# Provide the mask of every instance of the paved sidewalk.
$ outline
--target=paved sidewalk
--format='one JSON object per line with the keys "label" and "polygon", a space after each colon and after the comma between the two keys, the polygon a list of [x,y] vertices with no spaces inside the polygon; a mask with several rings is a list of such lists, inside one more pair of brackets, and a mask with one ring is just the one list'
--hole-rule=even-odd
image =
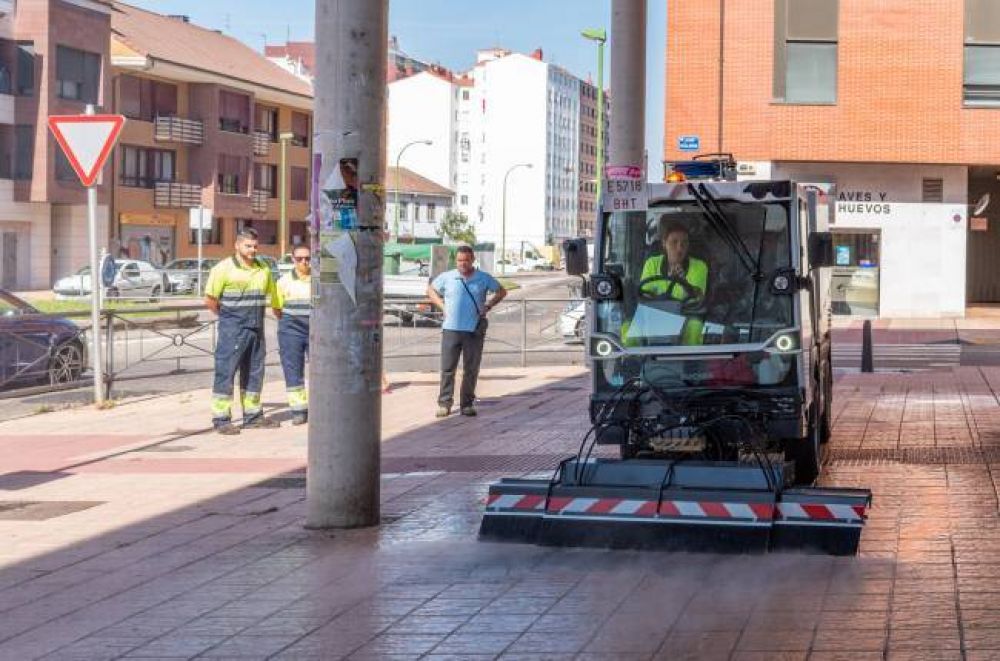
{"label": "paved sidewalk", "polygon": [[[322,532],[303,530],[305,430],[288,426],[225,438],[206,431],[208,391],[150,399],[103,412],[77,408],[0,424],[0,659],[225,658],[254,659],[773,659],[1000,659],[1000,504],[994,475],[1000,468],[1000,369],[961,368],[936,373],[847,375],[837,382],[834,438],[829,446],[827,484],[872,486],[876,502],[857,558],[787,555],[745,557],[553,549],[475,541],[486,485],[497,477],[549,470],[558,458],[574,451],[586,426],[587,380],[577,367],[495,370],[483,375],[481,417],[433,420],[436,378],[426,374],[398,375],[401,387],[384,399],[383,524],[380,529]],[[269,384],[265,396],[278,397],[281,387]]]}

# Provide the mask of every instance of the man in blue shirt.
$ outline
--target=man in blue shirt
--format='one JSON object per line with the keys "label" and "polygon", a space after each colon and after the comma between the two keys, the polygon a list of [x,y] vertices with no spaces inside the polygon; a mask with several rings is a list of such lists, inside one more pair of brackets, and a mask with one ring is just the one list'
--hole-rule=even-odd
{"label": "man in blue shirt", "polygon": [[[444,312],[441,358],[441,383],[438,403],[437,418],[449,416],[453,404],[455,373],[460,355],[463,362],[463,374],[460,397],[460,411],[463,416],[476,416],[475,393],[487,326],[487,315],[508,293],[494,277],[474,267],[474,252],[469,246],[463,246],[457,249],[456,269],[441,274],[428,286],[427,294],[433,304]],[[488,302],[486,296],[493,294]]]}

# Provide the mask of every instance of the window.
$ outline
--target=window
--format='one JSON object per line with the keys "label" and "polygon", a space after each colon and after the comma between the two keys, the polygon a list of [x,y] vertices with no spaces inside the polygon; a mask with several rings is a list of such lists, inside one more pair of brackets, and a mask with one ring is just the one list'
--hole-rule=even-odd
{"label": "window", "polygon": [[308,168],[298,167],[290,167],[290,199],[303,201],[308,199]]}
{"label": "window", "polygon": [[278,126],[278,110],[264,106],[257,105],[255,108],[255,131],[266,133],[269,135],[271,142],[277,143],[279,137]]}
{"label": "window", "polygon": [[189,245],[197,245],[198,241],[198,232],[201,231],[202,235],[202,245],[221,245],[221,219],[213,216],[211,229],[199,230],[189,230]]}
{"label": "window", "polygon": [[120,106],[122,114],[129,118],[152,122],[158,116],[171,117],[177,115],[178,108],[177,97],[177,89],[175,85],[129,75],[121,75],[119,88]]}
{"label": "window", "polygon": [[986,0],[965,0],[965,35],[964,58],[963,98],[966,103],[977,105],[1000,106],[1000,5],[994,1]]}
{"label": "window", "polygon": [[774,98],[790,103],[836,103],[837,89],[838,28],[839,0],[775,0],[775,53],[773,87]]}
{"label": "window", "polygon": [[63,46],[57,46],[56,61],[57,93],[60,98],[79,101],[96,105],[99,101],[99,89],[101,73],[101,59],[100,55]]}
{"label": "window", "polygon": [[157,182],[173,182],[175,177],[175,152],[123,145],[121,149],[121,182],[123,186],[146,188],[153,188]]}
{"label": "window", "polygon": [[249,159],[245,157],[223,154],[219,154],[218,161],[217,191],[225,194],[240,195],[247,194],[246,186],[249,169]]}
{"label": "window", "polygon": [[464,195],[460,196],[460,204],[463,205],[467,205],[468,203],[468,197],[467,195]]}
{"label": "window", "polygon": [[241,219],[237,219],[237,233],[244,228],[250,227],[254,229],[258,232],[259,242],[262,245],[276,245],[278,242],[278,222],[273,220]]}
{"label": "window", "polygon": [[435,222],[437,220],[436,215],[436,205],[432,203],[427,203],[427,221],[431,222]]}
{"label": "window", "polygon": [[56,155],[55,164],[55,177],[57,181],[68,182],[77,181],[78,177],[68,159],[60,148],[56,145],[55,150]]}
{"label": "window", "polygon": [[19,125],[15,127],[14,143],[14,154],[12,168],[12,175],[15,180],[30,180],[33,175],[33,163],[35,128],[30,125]]}
{"label": "window", "polygon": [[255,183],[254,188],[257,190],[266,191],[269,198],[277,198],[277,165],[255,164]]}
{"label": "window", "polygon": [[398,213],[401,220],[409,220],[409,202],[399,202],[399,208]]}
{"label": "window", "polygon": [[293,135],[292,144],[301,147],[309,147],[309,131],[310,119],[308,114],[297,112],[291,112],[291,132]]}
{"label": "window", "polygon": [[24,96],[33,96],[35,85],[35,54],[33,42],[17,42],[17,60],[16,89],[18,94]]}
{"label": "window", "polygon": [[239,133],[248,133],[250,121],[250,96],[226,91],[220,91],[219,128],[224,131]]}

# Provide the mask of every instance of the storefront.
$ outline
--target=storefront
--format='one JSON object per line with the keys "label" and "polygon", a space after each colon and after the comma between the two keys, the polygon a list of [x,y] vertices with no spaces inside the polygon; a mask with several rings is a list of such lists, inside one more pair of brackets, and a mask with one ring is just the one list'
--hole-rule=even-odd
{"label": "storefront", "polygon": [[136,259],[149,262],[156,267],[162,267],[175,258],[177,220],[172,214],[144,213],[121,213],[120,218],[120,244],[118,257]]}
{"label": "storefront", "polygon": [[965,166],[783,162],[754,162],[740,165],[744,179],[781,179],[834,184],[836,193],[835,213],[831,230],[834,236],[835,254],[831,295],[834,314],[858,317],[925,318],[960,317],[965,315],[968,219],[968,170]]}

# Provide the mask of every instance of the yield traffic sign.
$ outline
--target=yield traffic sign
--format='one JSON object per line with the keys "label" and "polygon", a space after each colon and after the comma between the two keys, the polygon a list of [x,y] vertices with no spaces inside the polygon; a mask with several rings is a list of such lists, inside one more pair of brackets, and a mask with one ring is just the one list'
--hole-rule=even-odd
{"label": "yield traffic sign", "polygon": [[119,136],[125,121],[122,115],[64,115],[48,117],[48,125],[58,143],[84,186],[89,187],[94,185],[102,168]]}

